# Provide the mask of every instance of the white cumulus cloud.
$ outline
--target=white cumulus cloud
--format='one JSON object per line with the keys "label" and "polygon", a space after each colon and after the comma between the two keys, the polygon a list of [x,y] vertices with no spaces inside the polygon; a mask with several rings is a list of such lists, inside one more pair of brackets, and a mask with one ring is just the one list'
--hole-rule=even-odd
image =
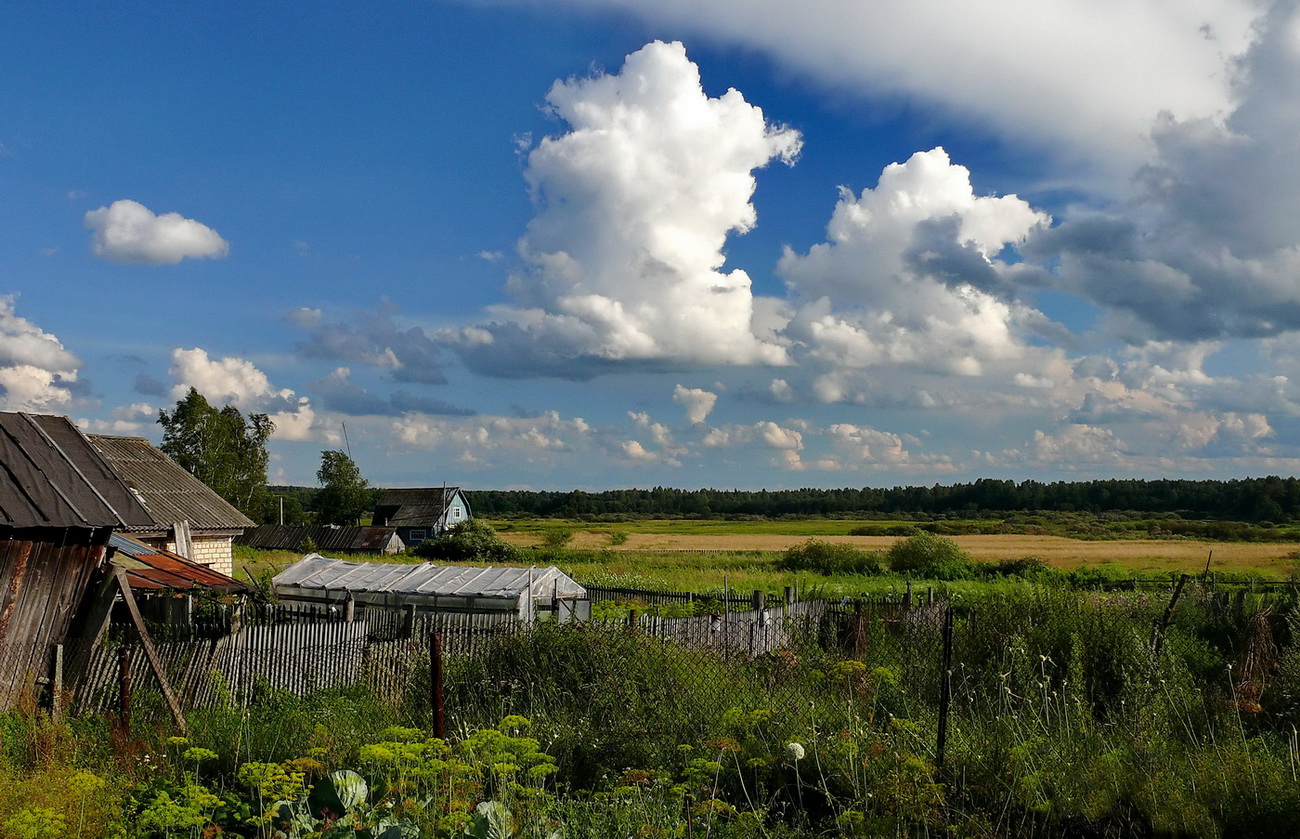
{"label": "white cumulus cloud", "polygon": [[828,241],[801,255],[787,249],[777,270],[793,292],[798,309],[786,333],[806,346],[813,358],[839,367],[868,367],[885,364],[913,363],[963,375],[979,374],[985,361],[1016,357],[1023,346],[1016,327],[1044,320],[1028,306],[1005,300],[1003,291],[1014,286],[1014,269],[996,258],[1000,251],[1051,220],[1016,196],[975,196],[967,168],[953,163],[941,147],[886,166],[875,189],[865,189],[859,197],[844,189],[827,228]]}
{"label": "white cumulus cloud", "polygon": [[178,263],[185,258],[220,258],[228,255],[229,245],[216,231],[201,223],[174,212],[158,215],[136,201],[123,199],[85,214],[84,225],[92,231],[92,248],[95,255],[115,263],[161,265]]}
{"label": "white cumulus cloud", "polygon": [[546,98],[553,113],[571,126],[567,134],[546,138],[528,154],[526,175],[538,211],[518,246],[527,268],[509,282],[516,305],[494,310],[498,322],[483,326],[492,339],[468,341],[462,332],[447,335],[477,368],[503,375],[520,375],[519,356],[530,355],[541,371],[562,368],[573,376],[577,358],[598,365],[653,361],[750,364],[786,364],[784,347],[755,335],[756,308],[749,277],[742,270],[724,271],[723,247],[728,234],[746,232],[756,224],[753,171],[775,159],[792,163],[801,146],[798,132],[772,124],[734,88],[715,98],[704,93],[698,71],[680,43],[652,42],[628,57],[621,72],[556,82]]}
{"label": "white cumulus cloud", "polygon": [[684,407],[687,421],[692,424],[704,422],[716,404],[717,394],[698,388],[687,388],[678,383],[674,388],[673,401]]}
{"label": "white cumulus cloud", "polygon": [[1163,109],[1183,118],[1213,116],[1227,107],[1229,64],[1246,46],[1259,5],[1251,0],[1195,0],[1173,3],[1156,0],[1042,0],[1032,3],[1008,3],[997,0],[883,2],[875,0],[663,0],[561,0],[566,6],[601,10],[618,7],[676,31],[691,31],[760,51],[836,93],[902,97],[1021,141],[1028,139],[1069,158],[1087,157],[1096,165],[1125,167],[1141,159],[1152,119]]}
{"label": "white cumulus cloud", "polygon": [[15,312],[16,298],[11,295],[0,295],[0,409],[18,411],[57,411],[70,403],[73,397],[66,385],[76,381],[81,362],[76,356],[67,350],[57,338]]}
{"label": "white cumulus cloud", "polygon": [[266,374],[249,361],[238,357],[210,358],[206,350],[199,348],[185,349],[177,348],[172,351],[172,362],[169,372],[177,384],[171,389],[173,398],[182,398],[192,386],[212,403],[229,403],[244,409],[265,407],[270,404],[282,403],[293,398],[293,391],[288,389],[274,389]]}

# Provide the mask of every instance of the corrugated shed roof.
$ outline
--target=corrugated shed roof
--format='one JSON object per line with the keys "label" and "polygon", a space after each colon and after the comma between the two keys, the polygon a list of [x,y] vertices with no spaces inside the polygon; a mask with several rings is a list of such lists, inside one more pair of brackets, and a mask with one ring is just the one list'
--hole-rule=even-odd
{"label": "corrugated shed roof", "polygon": [[459,492],[460,487],[406,488],[385,490],[376,502],[376,519],[382,519],[386,525],[402,527],[428,527],[438,521]]}
{"label": "corrugated shed roof", "polygon": [[355,563],[312,554],[280,572],[273,580],[273,585],[311,589],[409,595],[498,598],[514,600],[527,591],[531,573],[533,597],[541,598],[555,595],[568,598],[585,597],[585,589],[556,567],[534,568],[489,567],[483,568],[434,565],[430,563],[414,564]]}
{"label": "corrugated shed roof", "polygon": [[381,552],[396,535],[396,527],[373,526],[369,527],[320,525],[316,526],[301,526],[268,524],[259,526],[236,539],[236,543],[262,549],[298,551],[309,537],[318,550],[332,551]]}
{"label": "corrugated shed roof", "polygon": [[249,590],[249,586],[207,567],[191,562],[176,554],[145,545],[120,533],[114,533],[110,538],[110,546],[118,551],[111,563],[126,570],[128,583],[136,590],[180,590],[207,589],[230,593],[241,593]]}
{"label": "corrugated shed roof", "polygon": [[176,522],[188,521],[192,529],[225,530],[251,528],[256,524],[144,438],[87,435],[94,446],[111,465],[114,470],[142,499],[152,521],[147,525],[130,529],[137,530],[166,529]]}
{"label": "corrugated shed roof", "polygon": [[146,525],[151,521],[148,511],[76,426],[65,417],[0,411],[0,524],[16,527],[132,527]]}

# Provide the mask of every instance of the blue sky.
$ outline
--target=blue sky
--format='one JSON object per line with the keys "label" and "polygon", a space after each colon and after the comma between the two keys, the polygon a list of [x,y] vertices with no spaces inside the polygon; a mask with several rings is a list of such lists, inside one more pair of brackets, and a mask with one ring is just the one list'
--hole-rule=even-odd
{"label": "blue sky", "polygon": [[1053,0],[1037,4],[740,0],[430,2],[9,4],[0,34],[0,409],[68,414],[93,431],[159,437],[155,417],[188,388],[274,417],[272,481],[312,484],[321,450],[347,444],[374,484],[550,488],[644,486],[784,487],[947,483],[975,478],[1232,477],[1297,471],[1300,361],[1300,19],[1294,3]]}

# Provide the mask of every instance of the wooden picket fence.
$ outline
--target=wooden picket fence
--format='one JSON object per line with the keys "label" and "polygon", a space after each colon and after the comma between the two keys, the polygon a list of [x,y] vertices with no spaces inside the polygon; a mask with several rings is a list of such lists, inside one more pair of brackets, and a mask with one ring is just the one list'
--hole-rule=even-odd
{"label": "wooden picket fence", "polygon": [[[287,691],[301,696],[316,690],[362,684],[382,696],[398,698],[413,684],[428,678],[430,638],[437,634],[445,658],[478,656],[504,639],[536,628],[507,615],[396,612],[371,609],[355,620],[347,620],[342,614],[296,608],[259,612],[255,622],[241,621],[199,623],[191,627],[160,627],[153,642],[173,690],[187,708],[247,706],[258,691]],[[793,634],[820,620],[826,607],[822,601],[810,601],[766,609],[679,618],[648,616],[583,622],[594,631],[628,630],[668,643],[755,656],[792,644]],[[126,627],[116,627],[94,651],[73,703],[74,712],[101,713],[116,710],[121,700],[123,673],[138,685],[156,684],[143,649]]]}

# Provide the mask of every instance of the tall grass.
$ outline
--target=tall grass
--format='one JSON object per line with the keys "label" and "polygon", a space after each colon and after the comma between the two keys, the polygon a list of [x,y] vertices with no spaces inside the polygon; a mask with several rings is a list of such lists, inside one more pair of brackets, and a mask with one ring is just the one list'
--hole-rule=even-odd
{"label": "tall grass", "polygon": [[[366,818],[405,818],[436,836],[456,836],[482,801],[494,800],[511,813],[508,836],[934,836],[1300,836],[1300,618],[1290,597],[1231,597],[1190,589],[1163,630],[1168,593],[1091,593],[1024,582],[953,600],[952,702],[945,759],[937,753],[944,605],[855,613],[814,625],[791,646],[757,658],[683,648],[632,631],[550,624],[500,643],[474,659],[451,659],[446,672],[448,744],[428,740],[427,686],[421,681],[396,705],[359,690],[336,690],[302,698],[265,690],[248,706],[191,713],[189,741],[168,742],[165,714],[137,722],[135,738],[125,740],[100,719],[55,726],[37,712],[0,716],[0,832],[7,836],[97,835],[115,823],[122,836],[160,836],[167,812],[186,822],[169,835],[197,835],[215,825],[230,834],[257,835],[264,787],[300,797],[335,770],[355,770],[373,790]],[[456,807],[436,813],[423,804],[433,787],[447,791]],[[411,793],[384,803],[383,789]]]}

